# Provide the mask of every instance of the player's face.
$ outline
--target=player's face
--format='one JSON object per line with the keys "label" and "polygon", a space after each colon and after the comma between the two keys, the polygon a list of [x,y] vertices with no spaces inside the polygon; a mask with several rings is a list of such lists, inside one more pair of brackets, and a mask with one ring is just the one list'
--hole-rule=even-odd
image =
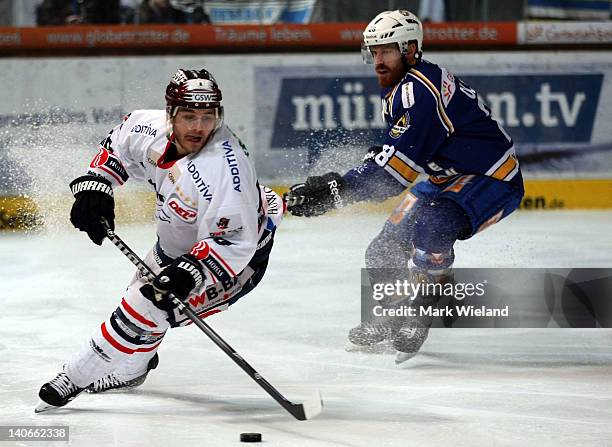
{"label": "player's face", "polygon": [[404,76],[404,66],[401,59],[401,54],[396,44],[386,44],[371,46],[370,50],[374,59],[375,69],[379,84],[383,87],[392,87],[398,83]]}
{"label": "player's face", "polygon": [[210,135],[215,128],[217,121],[216,113],[214,109],[201,109],[197,110],[191,109],[180,109],[173,119],[173,131],[179,146],[178,149],[179,154],[184,155],[199,152],[202,148]]}

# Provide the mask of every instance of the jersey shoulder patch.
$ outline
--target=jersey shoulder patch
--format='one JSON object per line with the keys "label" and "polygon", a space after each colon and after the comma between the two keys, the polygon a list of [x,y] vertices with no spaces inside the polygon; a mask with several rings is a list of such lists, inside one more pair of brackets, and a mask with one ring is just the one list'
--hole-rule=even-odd
{"label": "jersey shoulder patch", "polygon": [[449,102],[451,101],[455,93],[456,89],[456,83],[454,75],[445,68],[441,68],[441,84],[440,91],[443,103],[445,108],[448,107]]}
{"label": "jersey shoulder patch", "polygon": [[408,81],[403,84],[401,90],[401,99],[403,108],[408,109],[412,107],[415,103],[414,92],[414,85],[413,81]]}

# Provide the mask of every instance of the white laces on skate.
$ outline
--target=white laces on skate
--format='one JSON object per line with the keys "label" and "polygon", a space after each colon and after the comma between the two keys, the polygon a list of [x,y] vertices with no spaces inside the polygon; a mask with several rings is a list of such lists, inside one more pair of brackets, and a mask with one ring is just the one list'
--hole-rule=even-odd
{"label": "white laces on skate", "polygon": [[53,387],[63,398],[78,390],[78,388],[68,377],[65,372],[60,372],[56,377],[49,382],[49,385]]}
{"label": "white laces on skate", "polygon": [[103,391],[121,386],[125,383],[118,379],[114,373],[110,373],[94,382],[92,387],[95,392]]}

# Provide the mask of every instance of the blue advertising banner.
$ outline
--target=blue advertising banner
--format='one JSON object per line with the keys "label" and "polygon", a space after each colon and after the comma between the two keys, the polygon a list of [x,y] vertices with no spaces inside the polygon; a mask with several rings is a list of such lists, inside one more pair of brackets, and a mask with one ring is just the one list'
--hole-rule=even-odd
{"label": "blue advertising banner", "polygon": [[[493,116],[503,125],[517,143],[590,142],[595,116],[600,96],[603,74],[577,74],[571,75],[461,75],[462,79],[477,91],[491,108]],[[276,149],[288,147],[307,146],[320,136],[331,138],[333,144],[341,144],[343,140],[373,142],[382,139],[386,125],[381,117],[381,104],[376,77],[350,77],[286,78],[282,79],[270,147]]]}
{"label": "blue advertising banner", "polygon": [[[531,70],[518,73],[483,73],[481,69],[456,70],[455,74],[476,90],[484,102],[490,106],[493,115],[514,140],[525,171],[566,172],[612,172],[612,131],[603,122],[604,115],[608,115],[607,106],[600,101],[606,80],[610,82],[610,68],[604,67],[598,72],[538,71],[536,64]],[[386,126],[381,115],[380,89],[370,67],[355,66],[352,71],[345,66],[325,66],[301,67],[256,67],[256,104],[270,112],[255,116],[259,147],[269,148],[265,163],[279,164],[270,153],[282,150],[286,156],[282,164],[290,170],[312,171],[322,157],[337,159],[340,153],[354,161],[355,157],[350,157],[351,150],[365,152],[368,147],[382,141]]]}
{"label": "blue advertising banner", "polygon": [[315,140],[326,137],[329,143],[345,145],[349,139],[352,143],[374,141],[382,137],[386,125],[381,116],[381,103],[376,78],[371,77],[356,77],[286,78],[282,80],[279,100],[274,120],[274,128],[270,147],[274,149],[312,145]]}

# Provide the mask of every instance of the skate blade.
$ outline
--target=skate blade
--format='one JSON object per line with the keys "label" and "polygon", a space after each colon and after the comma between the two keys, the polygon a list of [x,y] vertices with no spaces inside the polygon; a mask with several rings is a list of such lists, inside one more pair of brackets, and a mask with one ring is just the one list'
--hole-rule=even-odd
{"label": "skate blade", "polygon": [[53,406],[41,400],[34,410],[36,414],[45,412],[60,408],[62,407]]}
{"label": "skate blade", "polygon": [[392,353],[396,352],[392,347],[388,341],[384,341],[373,345],[358,345],[348,341],[345,347],[345,352],[358,352],[376,354],[381,354]]}
{"label": "skate blade", "polygon": [[417,352],[410,353],[406,353],[398,351],[395,358],[395,364],[397,365],[401,364],[414,357],[417,353]]}

